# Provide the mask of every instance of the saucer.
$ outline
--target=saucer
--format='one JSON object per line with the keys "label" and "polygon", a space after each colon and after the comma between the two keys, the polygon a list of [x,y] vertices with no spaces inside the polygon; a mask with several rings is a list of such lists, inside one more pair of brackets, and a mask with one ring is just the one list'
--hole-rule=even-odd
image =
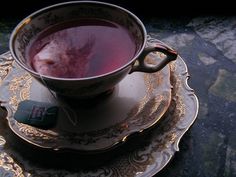
{"label": "saucer", "polygon": [[[5,78],[0,89],[0,93],[5,93],[0,96],[0,100],[4,100],[3,106],[7,109],[8,113],[7,120],[12,131],[22,139],[31,144],[39,147],[58,151],[65,149],[90,152],[97,152],[107,150],[123,143],[133,134],[141,133],[156,124],[161,119],[168,108],[171,100],[170,70],[168,66],[156,73],[150,74],[138,72],[130,74],[115,87],[112,93],[106,95],[102,95],[95,99],[78,101],[79,100],[66,101],[57,96],[57,99],[53,93],[33,78],[24,70],[19,67],[16,62],[12,62],[12,69]],[[60,107],[58,119],[56,124],[53,128],[46,130],[38,128],[32,126],[17,122],[13,117],[19,103],[24,100],[32,100],[52,103]],[[149,55],[147,60],[150,64],[162,57],[160,53]]]}
{"label": "saucer", "polygon": [[0,55],[0,87],[2,83],[5,78],[11,70],[12,69],[12,65],[13,59],[10,53],[11,52],[8,52],[2,55]]}
{"label": "saucer", "polygon": [[[146,139],[147,143],[141,147],[136,147],[132,151],[128,151],[121,155],[113,157],[110,161],[99,167],[91,169],[84,169],[78,166],[77,170],[72,172],[59,169],[53,169],[35,166],[27,160],[25,160],[19,157],[17,161],[13,160],[20,155],[17,151],[10,147],[9,153],[4,153],[5,148],[4,143],[9,141],[7,133],[0,132],[0,139],[4,148],[0,149],[3,160],[1,164],[6,174],[18,176],[22,176],[28,174],[35,176],[79,176],[83,177],[90,176],[102,176],[107,177],[112,176],[117,177],[121,176],[140,177],[151,177],[163,169],[171,159],[177,150],[179,151],[178,145],[182,137],[195,121],[198,113],[199,103],[194,91],[188,86],[187,81],[189,77],[186,64],[179,56],[176,61],[170,64],[170,77],[173,88],[171,93],[172,97],[170,105],[165,115],[157,125],[151,130],[150,134]],[[24,98],[28,96],[23,91],[21,95]],[[149,39],[149,42],[155,42],[157,39]]]}

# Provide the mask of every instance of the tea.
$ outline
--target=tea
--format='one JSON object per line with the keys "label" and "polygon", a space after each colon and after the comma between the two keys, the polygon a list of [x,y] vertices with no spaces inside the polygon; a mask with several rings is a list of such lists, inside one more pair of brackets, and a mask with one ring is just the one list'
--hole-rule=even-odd
{"label": "tea", "polygon": [[50,76],[64,78],[80,78],[96,76],[110,72],[121,67],[130,61],[135,54],[135,44],[129,32],[123,27],[115,23],[109,21],[97,19],[81,19],[74,21],[61,23],[50,27],[40,33],[33,41],[26,50],[28,55],[27,56],[29,62],[32,68],[39,73]]}

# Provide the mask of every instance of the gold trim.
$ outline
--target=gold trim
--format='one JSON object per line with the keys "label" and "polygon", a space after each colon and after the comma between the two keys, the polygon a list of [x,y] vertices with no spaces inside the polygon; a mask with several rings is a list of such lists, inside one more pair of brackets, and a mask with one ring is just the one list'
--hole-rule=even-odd
{"label": "gold trim", "polygon": [[[127,140],[130,135],[137,132],[140,133],[156,124],[161,118],[168,108],[171,100],[171,85],[165,85],[163,75],[160,71],[159,73],[148,74],[144,74],[144,82],[146,86],[146,93],[144,97],[140,100],[138,104],[131,109],[127,114],[126,118],[122,121],[112,126],[107,128],[86,133],[78,134],[71,136],[71,133],[59,134],[55,135],[53,132],[43,131],[34,127],[28,126],[24,124],[17,123],[14,119],[11,118],[11,115],[8,116],[11,129],[20,137],[30,143],[37,146],[44,148],[51,148],[58,150],[57,143],[60,148],[65,146],[59,142],[69,141],[69,143],[75,146],[71,146],[77,150],[83,149],[88,146],[91,152],[104,151],[112,147],[124,142],[124,140]],[[17,74],[12,76],[13,77],[10,81],[9,87],[10,97],[9,105],[13,108],[12,113],[13,115],[20,101],[27,99],[30,99],[30,90],[32,83],[32,78],[29,74],[25,72],[21,72],[20,76],[18,71]],[[117,139],[114,143],[105,145],[104,143],[100,142],[103,139]],[[162,92],[158,94],[155,90],[159,88],[163,84]],[[170,74],[168,69],[166,69],[168,75],[165,76],[168,81]],[[153,55],[149,58],[149,62],[150,61],[154,60],[155,55]],[[16,69],[20,69],[17,65]]]}
{"label": "gold trim", "polygon": [[13,60],[12,55],[11,57],[10,52],[7,52],[1,55],[0,56],[0,87],[1,85],[3,82],[3,81],[10,71],[11,71]]}
{"label": "gold trim", "polygon": [[[179,142],[182,137],[195,121],[197,116],[199,107],[199,103],[197,98],[192,89],[188,86],[187,81],[189,77],[187,71],[187,67],[183,60],[179,56],[178,59],[170,65],[172,75],[171,76],[171,83],[173,83],[173,90],[172,94],[173,98],[170,106],[167,113],[165,115],[161,120],[157,128],[154,128],[148,137],[147,137],[150,142],[141,149],[136,149],[133,151],[116,157],[110,161],[101,168],[90,170],[85,171],[81,170],[77,172],[81,177],[90,176],[122,176],[126,175],[131,176],[135,176],[139,175],[140,177],[153,176],[165,167],[170,160],[178,149]],[[36,176],[41,173],[41,169],[33,169],[29,167],[29,170]],[[59,168],[57,171],[47,171],[49,175],[59,175],[61,172]],[[122,124],[119,128],[126,128],[127,124]],[[174,84],[174,82],[178,82],[178,84]],[[155,39],[152,41],[155,42]]]}
{"label": "gold trim", "polygon": [[11,93],[9,104],[13,107],[13,108],[15,112],[17,108],[19,103],[20,102],[22,101],[30,98],[30,90],[32,81],[32,77],[27,73],[25,73],[21,76],[13,76],[13,79],[10,81],[9,86],[9,90]]}
{"label": "gold trim", "polygon": [[6,176],[24,177],[25,177],[23,173],[23,171],[21,167],[16,163],[15,162],[7,153],[3,152],[0,151],[0,173],[5,175]]}

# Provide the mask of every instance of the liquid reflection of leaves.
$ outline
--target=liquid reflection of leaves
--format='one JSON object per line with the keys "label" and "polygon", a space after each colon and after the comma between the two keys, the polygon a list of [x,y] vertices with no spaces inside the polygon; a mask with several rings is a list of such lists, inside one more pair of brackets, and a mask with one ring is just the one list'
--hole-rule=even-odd
{"label": "liquid reflection of leaves", "polygon": [[[65,30],[57,32],[48,36],[40,41],[40,51],[35,55],[34,60],[34,68],[42,74],[58,77],[75,78],[86,77],[89,70],[91,58],[93,55],[93,50],[95,43],[95,36],[91,35],[86,38],[80,40],[78,36],[76,36],[76,31]],[[74,34],[76,37],[73,38]]]}
{"label": "liquid reflection of leaves", "polygon": [[94,35],[90,35],[87,39],[85,43],[81,45],[78,41],[76,41],[73,39],[69,37],[64,39],[65,40],[61,42],[64,43],[67,45],[66,51],[66,54],[69,56],[79,56],[76,58],[82,57],[86,57],[90,55],[88,54],[91,54],[93,47],[95,43],[95,37]]}

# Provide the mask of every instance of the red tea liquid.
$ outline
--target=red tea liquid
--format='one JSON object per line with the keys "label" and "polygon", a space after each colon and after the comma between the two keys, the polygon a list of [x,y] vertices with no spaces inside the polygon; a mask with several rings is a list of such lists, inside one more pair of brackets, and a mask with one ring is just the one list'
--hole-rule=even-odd
{"label": "red tea liquid", "polygon": [[112,22],[96,19],[85,19],[81,20],[58,24],[50,27],[39,34],[28,48],[27,50],[29,62],[33,69],[41,74],[55,77],[66,78],[81,78],[101,75],[115,70],[121,67],[130,61],[130,60],[135,54],[135,44],[131,36],[127,30],[121,26]]}

